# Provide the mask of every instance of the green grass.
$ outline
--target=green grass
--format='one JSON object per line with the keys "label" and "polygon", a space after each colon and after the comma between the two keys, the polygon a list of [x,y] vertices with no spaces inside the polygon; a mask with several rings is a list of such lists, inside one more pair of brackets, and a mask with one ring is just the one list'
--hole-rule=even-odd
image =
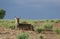
{"label": "green grass", "polygon": [[4,20],[0,19],[0,26],[3,26],[7,28],[11,26],[15,26],[15,21],[13,20]]}
{"label": "green grass", "polygon": [[16,35],[16,39],[28,39],[29,35],[26,33],[21,33]]}
{"label": "green grass", "polygon": [[35,28],[35,31],[39,33],[40,33],[44,30],[42,29],[44,28],[39,27]]}
{"label": "green grass", "polygon": [[46,24],[45,26],[44,24],[44,28],[47,30],[52,30],[53,29],[53,25],[49,24]]}

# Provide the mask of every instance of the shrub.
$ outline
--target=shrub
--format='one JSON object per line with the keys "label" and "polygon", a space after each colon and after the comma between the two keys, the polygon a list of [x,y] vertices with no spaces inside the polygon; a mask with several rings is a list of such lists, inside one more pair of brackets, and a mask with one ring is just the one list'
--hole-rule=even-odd
{"label": "shrub", "polygon": [[23,33],[21,34],[17,34],[16,39],[28,39],[29,35],[27,33]]}
{"label": "shrub", "polygon": [[15,26],[11,26],[8,28],[15,29]]}
{"label": "shrub", "polygon": [[44,28],[47,30],[52,30],[53,26],[49,24],[45,24],[47,25],[44,25]]}
{"label": "shrub", "polygon": [[44,39],[44,36],[42,35],[39,36],[40,39]]}
{"label": "shrub", "polygon": [[56,29],[55,32],[58,34],[60,34],[60,29]]}
{"label": "shrub", "polygon": [[51,22],[55,22],[55,20],[51,20]]}
{"label": "shrub", "polygon": [[49,20],[46,20],[46,22],[49,22]]}
{"label": "shrub", "polygon": [[42,33],[43,29],[39,27],[34,29],[36,30],[35,31],[40,33],[41,31]]}
{"label": "shrub", "polygon": [[60,22],[60,20],[56,20],[55,22],[57,23]]}

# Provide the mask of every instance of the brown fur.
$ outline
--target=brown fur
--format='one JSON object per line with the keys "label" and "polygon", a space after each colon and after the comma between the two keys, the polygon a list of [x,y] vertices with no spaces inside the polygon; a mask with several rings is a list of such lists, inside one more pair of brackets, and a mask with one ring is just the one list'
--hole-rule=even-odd
{"label": "brown fur", "polygon": [[33,30],[34,32],[34,27],[30,24],[24,24],[20,23],[19,26],[16,26],[20,29],[25,30]]}

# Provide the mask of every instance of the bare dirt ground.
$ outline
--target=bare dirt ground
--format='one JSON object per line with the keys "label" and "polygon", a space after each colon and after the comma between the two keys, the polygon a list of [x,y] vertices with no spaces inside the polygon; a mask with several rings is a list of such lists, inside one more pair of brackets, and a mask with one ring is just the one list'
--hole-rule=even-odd
{"label": "bare dirt ground", "polygon": [[53,26],[57,28],[60,28],[60,22],[56,23],[54,23]]}

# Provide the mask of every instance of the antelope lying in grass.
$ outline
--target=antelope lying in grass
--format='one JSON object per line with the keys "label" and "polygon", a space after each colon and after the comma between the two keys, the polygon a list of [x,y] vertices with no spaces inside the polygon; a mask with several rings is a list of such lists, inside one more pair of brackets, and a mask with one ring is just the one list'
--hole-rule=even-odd
{"label": "antelope lying in grass", "polygon": [[21,23],[19,23],[19,18],[15,18],[15,23],[17,28],[24,30],[33,30],[34,32],[34,29],[33,25],[29,24]]}

